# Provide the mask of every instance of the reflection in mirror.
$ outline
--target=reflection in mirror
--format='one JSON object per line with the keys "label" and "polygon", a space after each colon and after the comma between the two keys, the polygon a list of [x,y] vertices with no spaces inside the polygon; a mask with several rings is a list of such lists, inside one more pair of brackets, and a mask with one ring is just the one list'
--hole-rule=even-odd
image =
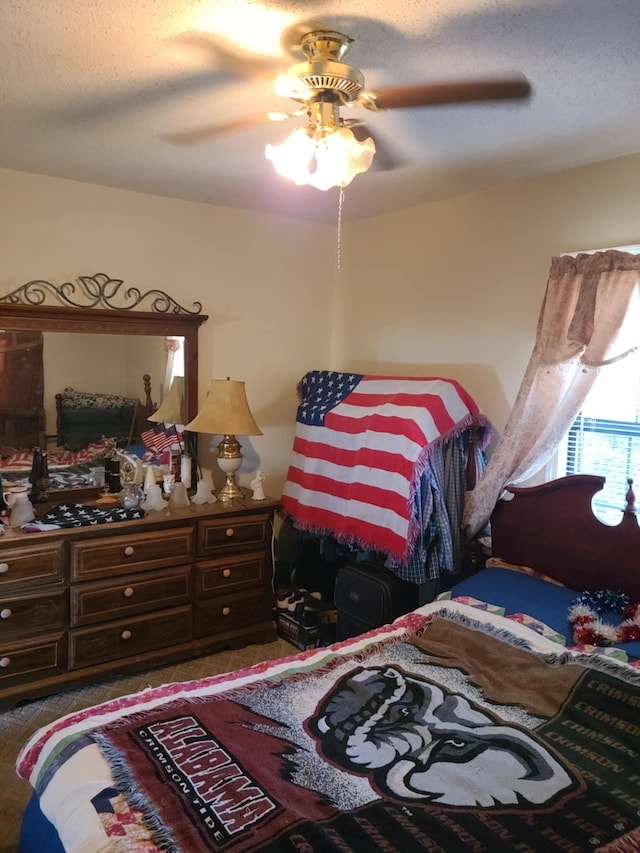
{"label": "reflection in mirror", "polygon": [[[72,333],[46,332],[44,336],[44,387],[43,402],[47,450],[61,444],[68,449],[79,449],[76,442],[73,447],[60,433],[59,415],[69,410],[56,407],[56,395],[70,397],[81,394],[88,398],[92,395],[121,397],[127,400],[136,400],[147,408],[147,394],[142,376],[150,376],[150,399],[152,410],[163,399],[167,365],[167,351],[165,338],[145,336],[80,335]],[[86,437],[92,439],[111,435],[109,409],[102,410],[108,416],[101,422],[99,406],[95,409],[94,434]]]}

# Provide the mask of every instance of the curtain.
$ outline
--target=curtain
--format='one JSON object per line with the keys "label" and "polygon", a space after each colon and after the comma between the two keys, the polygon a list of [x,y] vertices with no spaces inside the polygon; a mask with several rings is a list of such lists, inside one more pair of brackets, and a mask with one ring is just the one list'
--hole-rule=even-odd
{"label": "curtain", "polygon": [[164,394],[167,394],[171,386],[174,374],[174,364],[176,352],[178,352],[181,348],[181,343],[180,339],[173,337],[167,337],[165,341],[166,359],[164,382]]}
{"label": "curtain", "polygon": [[600,369],[605,365],[635,352],[637,338],[640,333],[639,291],[640,275],[640,256],[613,250],[553,258],[537,329],[535,345],[506,427],[475,489],[467,495],[463,523],[467,537],[473,537],[484,528],[506,484],[521,482],[534,474],[547,462],[578,413]]}

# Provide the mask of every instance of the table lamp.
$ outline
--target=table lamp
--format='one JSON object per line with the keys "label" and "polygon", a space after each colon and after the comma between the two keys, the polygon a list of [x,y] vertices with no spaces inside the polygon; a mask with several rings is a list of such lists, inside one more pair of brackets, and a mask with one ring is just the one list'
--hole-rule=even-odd
{"label": "table lamp", "polygon": [[175,376],[167,393],[156,411],[147,417],[147,420],[154,422],[162,422],[166,424],[184,424],[184,377],[179,376]]}
{"label": "table lamp", "polygon": [[255,422],[248,405],[245,390],[245,382],[228,379],[224,380],[212,380],[210,388],[202,408],[191,422],[185,425],[185,429],[200,433],[223,435],[218,445],[218,464],[226,478],[225,484],[218,494],[218,500],[229,501],[244,496],[236,483],[236,474],[242,462],[241,446],[237,440],[235,435],[259,435],[263,434]]}

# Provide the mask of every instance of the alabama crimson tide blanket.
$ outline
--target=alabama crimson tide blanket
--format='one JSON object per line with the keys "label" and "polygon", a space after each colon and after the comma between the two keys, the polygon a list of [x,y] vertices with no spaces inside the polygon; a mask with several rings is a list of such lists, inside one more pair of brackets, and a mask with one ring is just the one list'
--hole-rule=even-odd
{"label": "alabama crimson tide blanket", "polygon": [[446,612],[431,620],[413,618],[405,634],[380,640],[375,634],[354,654],[329,655],[320,669],[297,668],[291,675],[232,689],[214,696],[185,698],[126,716],[91,733],[112,767],[117,785],[95,805],[106,828],[119,824],[129,808],[142,813],[160,849],[174,851],[398,851],[574,851],[636,851],[640,849],[639,810],[640,675],[619,665],[562,655],[549,657],[531,651],[510,635]]}

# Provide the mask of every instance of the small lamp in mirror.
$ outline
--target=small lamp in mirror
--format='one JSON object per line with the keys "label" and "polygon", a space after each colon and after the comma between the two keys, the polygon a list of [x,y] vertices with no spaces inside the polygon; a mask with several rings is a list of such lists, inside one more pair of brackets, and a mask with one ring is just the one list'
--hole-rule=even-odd
{"label": "small lamp in mirror", "polygon": [[255,422],[248,405],[245,390],[245,382],[228,379],[224,380],[213,380],[202,408],[191,422],[184,428],[197,433],[219,434],[223,436],[218,445],[218,464],[226,478],[225,484],[218,494],[218,500],[229,501],[243,496],[236,482],[236,474],[242,462],[241,446],[237,440],[235,435],[259,435],[263,434]]}
{"label": "small lamp in mirror", "polygon": [[160,405],[152,414],[147,417],[147,420],[157,423],[162,422],[166,424],[184,424],[184,377],[179,376],[175,376],[172,381],[171,385]]}

